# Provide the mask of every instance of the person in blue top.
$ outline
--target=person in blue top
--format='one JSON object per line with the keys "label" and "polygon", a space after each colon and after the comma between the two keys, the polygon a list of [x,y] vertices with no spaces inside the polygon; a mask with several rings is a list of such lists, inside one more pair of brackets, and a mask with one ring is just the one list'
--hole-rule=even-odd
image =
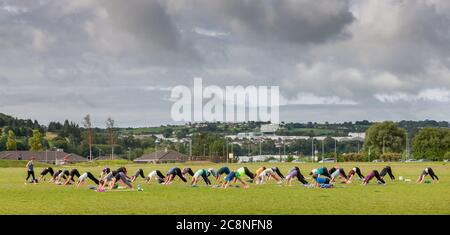
{"label": "person in blue top", "polygon": [[168,184],[172,183],[172,182],[177,175],[182,181],[186,183],[187,181],[185,177],[183,175],[181,169],[177,167],[174,167],[170,169],[166,175],[167,176],[165,182],[163,184],[167,185]]}
{"label": "person in blue top", "polygon": [[314,186],[320,188],[328,188],[334,186],[330,183],[330,179],[328,178],[324,178],[320,177],[319,178],[317,174],[313,174],[312,178],[316,181],[315,182]]}
{"label": "person in blue top", "polygon": [[33,156],[29,162],[28,160],[28,163],[26,165],[27,172],[27,176],[26,180],[27,182],[31,175],[32,179],[32,181],[30,182],[34,183],[38,183],[37,182],[35,178],[34,170],[34,166],[33,162],[35,158]]}

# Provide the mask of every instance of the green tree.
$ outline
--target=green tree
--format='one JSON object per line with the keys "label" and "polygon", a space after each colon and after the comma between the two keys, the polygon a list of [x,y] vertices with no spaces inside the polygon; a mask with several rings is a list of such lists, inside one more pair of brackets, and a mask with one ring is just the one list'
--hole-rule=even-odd
{"label": "green tree", "polygon": [[33,132],[32,137],[28,140],[30,148],[30,151],[42,151],[43,149],[43,143],[42,145],[43,140],[42,136],[38,129],[34,129]]}
{"label": "green tree", "polygon": [[10,131],[9,129],[8,134],[6,145],[6,149],[9,151],[17,150],[17,144],[15,136],[15,134],[11,129]]}
{"label": "green tree", "polygon": [[379,157],[384,153],[400,153],[404,151],[406,143],[406,130],[398,127],[395,123],[390,121],[385,122],[373,124],[366,132],[366,136],[363,149],[366,156],[370,151],[372,158]]}
{"label": "green tree", "polygon": [[425,128],[420,130],[414,138],[412,144],[413,155],[417,158],[424,158],[432,160],[443,160],[446,153],[450,151],[450,130],[441,128]]}

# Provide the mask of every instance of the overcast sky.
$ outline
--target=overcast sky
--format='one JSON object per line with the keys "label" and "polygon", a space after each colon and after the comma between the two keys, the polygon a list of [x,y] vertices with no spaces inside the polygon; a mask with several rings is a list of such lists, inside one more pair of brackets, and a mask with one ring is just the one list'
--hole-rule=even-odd
{"label": "overcast sky", "polygon": [[169,0],[165,1],[141,0],[53,0],[14,1],[0,0],[0,112],[23,118],[31,118],[45,124],[52,120],[68,119],[80,123],[84,115],[90,113],[95,124],[103,127],[107,117],[114,117],[118,126],[147,126],[173,123],[170,116],[170,88],[179,85],[192,86],[194,77],[201,77],[206,85],[278,85],[284,101],[279,113],[281,121],[299,121],[336,122],[362,120],[418,120],[425,119],[450,120],[450,0],[344,0],[340,1],[310,0]]}

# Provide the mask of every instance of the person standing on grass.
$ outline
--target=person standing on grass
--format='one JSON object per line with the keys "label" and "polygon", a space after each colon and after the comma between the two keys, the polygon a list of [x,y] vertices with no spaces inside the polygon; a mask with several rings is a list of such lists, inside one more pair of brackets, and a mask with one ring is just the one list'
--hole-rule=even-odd
{"label": "person standing on grass", "polygon": [[368,174],[365,178],[363,182],[363,185],[367,185],[370,181],[372,179],[375,177],[378,181],[380,183],[384,184],[386,183],[381,177],[378,171],[376,170],[374,170]]}
{"label": "person standing on grass", "polygon": [[359,167],[355,167],[351,169],[348,174],[348,179],[351,180],[354,175],[357,174],[360,180],[363,180],[365,178],[364,175],[363,176]]}
{"label": "person standing on grass", "polygon": [[419,184],[424,182],[424,180],[425,176],[430,175],[431,179],[432,177],[433,182],[439,182],[439,179],[431,167],[428,167],[424,169],[424,170],[419,177],[417,181],[418,184],[419,182]]}
{"label": "person standing on grass", "polygon": [[380,176],[383,180],[386,174],[388,174],[392,182],[393,181],[395,180],[394,174],[393,176],[392,170],[390,166],[385,166],[387,167],[384,167],[380,173]]}
{"label": "person standing on grass", "polygon": [[45,179],[44,177],[48,174],[50,174],[50,176],[53,176],[54,175],[54,171],[52,167],[48,167],[46,168],[42,171],[38,180],[39,181],[41,181],[42,179],[46,180]]}
{"label": "person standing on grass", "polygon": [[30,161],[28,161],[27,165],[26,163],[27,175],[25,184],[27,182],[31,175],[32,179],[31,183],[32,181],[32,183],[36,183],[36,181],[34,171],[34,162],[33,162],[35,159],[33,156]]}
{"label": "person standing on grass", "polygon": [[286,185],[291,185],[291,183],[295,176],[303,185],[309,184],[308,183],[305,178],[301,173],[299,167],[295,166],[289,171],[287,176],[286,177],[285,182],[286,180]]}
{"label": "person standing on grass", "polygon": [[238,172],[232,171],[225,177],[224,181],[225,180],[222,185],[222,188],[227,189],[231,181],[235,181],[234,182],[238,181],[245,187],[243,188],[247,188],[249,187],[241,178],[242,175]]}
{"label": "person standing on grass", "polygon": [[187,181],[185,177],[183,175],[181,169],[177,167],[174,167],[170,169],[166,175],[167,176],[165,181],[164,184],[166,185],[172,183],[172,182],[177,175],[182,181],[186,183]]}

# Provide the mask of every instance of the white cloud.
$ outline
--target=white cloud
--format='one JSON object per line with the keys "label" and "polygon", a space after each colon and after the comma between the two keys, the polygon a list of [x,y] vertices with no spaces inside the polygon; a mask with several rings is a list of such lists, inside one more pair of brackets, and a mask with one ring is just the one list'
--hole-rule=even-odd
{"label": "white cloud", "polygon": [[391,94],[381,93],[375,94],[374,97],[378,100],[384,103],[393,103],[402,101],[407,102],[431,101],[438,102],[450,102],[450,90],[442,88],[431,88],[422,90],[416,94],[399,93],[401,92]]}
{"label": "white cloud", "polygon": [[356,101],[345,99],[335,96],[318,96],[314,94],[310,93],[299,93],[298,95],[293,98],[286,98],[282,96],[280,98],[280,106],[293,105],[355,105],[359,104]]}
{"label": "white cloud", "polygon": [[229,36],[229,33],[224,32],[216,30],[211,30],[198,27],[195,27],[192,31],[200,35],[217,38],[221,38],[224,37]]}

